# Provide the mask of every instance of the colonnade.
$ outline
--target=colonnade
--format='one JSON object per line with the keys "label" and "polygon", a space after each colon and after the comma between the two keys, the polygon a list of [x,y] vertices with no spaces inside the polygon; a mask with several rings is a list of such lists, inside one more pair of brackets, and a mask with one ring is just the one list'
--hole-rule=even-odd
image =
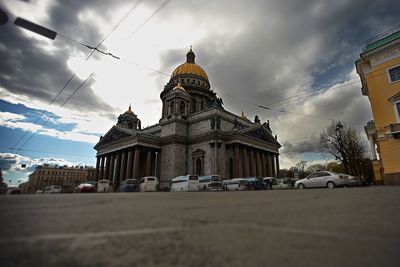
{"label": "colonnade", "polygon": [[267,177],[277,177],[279,170],[279,154],[258,149],[243,145],[235,144],[233,146],[233,162],[232,178],[247,177]]}
{"label": "colonnade", "polygon": [[134,146],[105,154],[97,156],[96,168],[96,172],[95,176],[97,181],[104,179],[112,181],[114,188],[118,187],[121,181],[132,178],[139,179],[144,176],[160,176],[161,154],[159,150],[147,147]]}

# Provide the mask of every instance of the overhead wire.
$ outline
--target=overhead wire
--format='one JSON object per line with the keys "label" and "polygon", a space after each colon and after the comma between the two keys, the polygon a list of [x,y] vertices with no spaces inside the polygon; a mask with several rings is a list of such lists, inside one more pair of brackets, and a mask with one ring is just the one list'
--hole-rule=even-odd
{"label": "overhead wire", "polygon": [[[237,97],[229,96],[252,105],[256,105],[259,109],[269,110],[301,116],[306,117],[325,120],[336,121],[335,119],[294,112],[293,112],[271,108],[275,106],[291,103],[305,98],[311,97],[324,92],[323,88],[334,89],[346,86],[357,82],[352,83],[346,84],[332,88],[329,88],[332,86],[325,86],[316,90],[321,90],[321,92],[315,92],[315,90],[310,92],[305,92],[302,94],[288,98],[276,103],[272,103],[268,105],[259,105]],[[88,58],[96,51],[101,53],[107,55],[111,56],[117,59],[121,59],[121,58],[109,53],[99,50],[98,48],[107,38],[119,25],[129,14],[141,1],[138,1],[130,10],[127,15],[123,17],[120,21],[106,37],[101,41],[97,47],[89,46],[66,36],[62,35],[63,37],[86,47],[93,50]],[[138,30],[142,27],[163,8],[167,5],[170,0],[166,0],[137,28],[129,35],[127,39],[131,38]],[[144,67],[149,70],[163,75],[170,76],[170,75],[164,72],[132,62],[128,60],[122,59],[123,61],[130,63],[135,65]],[[66,85],[72,80],[74,76],[72,76]],[[350,81],[359,78],[354,78],[346,81]],[[67,101],[73,96],[71,95]],[[60,92],[56,97],[62,92],[61,90]],[[46,122],[52,117],[52,115]],[[226,95],[228,94],[222,93]]]}
{"label": "overhead wire", "polygon": [[[72,97],[92,76],[95,73],[91,73],[74,91],[59,107],[60,108],[62,108]],[[16,150],[21,149],[39,132],[39,129],[29,136],[29,138]],[[46,125],[50,120],[51,119],[54,117],[55,113],[52,113],[52,115],[48,117],[48,119],[40,126],[42,127]]]}
{"label": "overhead wire", "polygon": [[135,34],[146,24],[159,12],[172,0],[167,0],[163,2],[149,17],[134,30],[127,38],[128,41],[134,34]]}
{"label": "overhead wire", "polygon": [[[103,43],[120,25],[136,8],[143,0],[137,0],[128,11],[118,22],[113,28],[101,41],[91,52],[87,57],[85,61],[89,60],[95,51],[101,51],[97,49],[103,44]],[[65,89],[71,82],[73,80],[76,75],[76,73],[74,73],[68,80],[61,89],[58,93],[51,101],[49,105],[50,106],[52,105]],[[89,48],[87,45],[80,42],[62,34],[59,35],[71,41],[81,45]],[[30,131],[31,130],[27,130],[23,135],[16,143],[13,147],[16,148],[19,143],[23,140]],[[36,124],[40,119],[46,111],[44,109],[42,113],[39,117],[38,117],[34,124]],[[24,145],[27,143],[25,141]],[[75,94],[76,92],[72,93]],[[68,101],[70,98],[69,96]],[[54,116],[54,112],[53,115],[51,116]],[[29,140],[31,139],[30,137]]]}

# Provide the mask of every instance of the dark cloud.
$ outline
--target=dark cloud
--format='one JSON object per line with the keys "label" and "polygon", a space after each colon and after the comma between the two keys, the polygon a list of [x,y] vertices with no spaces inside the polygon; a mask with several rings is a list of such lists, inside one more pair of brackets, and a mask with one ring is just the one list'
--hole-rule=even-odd
{"label": "dark cloud", "polygon": [[11,169],[16,163],[17,162],[16,157],[10,154],[0,154],[0,167],[2,171],[7,171]]}
{"label": "dark cloud", "polygon": [[[59,37],[52,43],[54,51],[49,51],[45,48],[47,44],[44,40],[36,39],[29,37],[23,33],[24,30],[10,23],[2,27],[0,33],[0,56],[2,60],[0,64],[0,86],[4,88],[11,94],[26,96],[32,99],[36,99],[48,104],[57,94],[73,74],[68,67],[66,63],[71,53],[80,51],[86,54],[90,53],[88,51],[64,41],[57,41]],[[78,92],[68,103],[69,107],[85,112],[94,111],[99,110],[107,116],[112,116],[113,109],[108,104],[103,102],[92,90],[90,86],[93,82],[93,79],[82,88]],[[60,104],[64,102],[81,83],[82,81],[75,77],[75,78],[63,92],[58,99],[56,104]],[[91,34],[78,35],[86,39],[91,43],[95,41],[99,43],[100,36],[94,25],[89,25],[87,29]],[[54,5],[52,9],[57,9],[58,5]],[[58,15],[56,14],[59,20],[63,18]],[[73,19],[77,19],[77,13]],[[59,24],[63,24],[60,20]]]}
{"label": "dark cloud", "polygon": [[291,155],[289,154],[299,153],[297,154],[306,153],[318,153],[320,152],[319,145],[319,140],[317,136],[314,140],[309,140],[296,143],[284,142],[283,145],[283,153]]}
{"label": "dark cloud", "polygon": [[[308,84],[307,88],[334,83],[343,79],[354,67],[354,62],[368,38],[381,31],[392,27],[398,23],[399,6],[394,0],[375,1],[302,1],[253,1],[244,9],[239,1],[219,1],[210,6],[200,6],[191,1],[180,7],[186,10],[190,5],[196,6],[197,11],[194,15],[198,21],[199,26],[211,29],[215,20],[224,20],[232,23],[231,34],[220,35],[219,31],[210,33],[207,38],[194,46],[198,63],[204,67],[211,79],[211,84],[220,89],[222,93],[238,96],[250,102],[263,104],[276,102],[288,96],[292,96],[302,84]],[[172,70],[174,66],[184,61],[184,53],[174,50],[165,52],[162,70]],[[243,28],[240,34],[234,35],[236,24]],[[242,107],[236,106],[236,112],[240,112]],[[208,16],[201,17],[206,11]],[[179,3],[173,7],[179,9]],[[228,96],[221,96],[230,100]]]}

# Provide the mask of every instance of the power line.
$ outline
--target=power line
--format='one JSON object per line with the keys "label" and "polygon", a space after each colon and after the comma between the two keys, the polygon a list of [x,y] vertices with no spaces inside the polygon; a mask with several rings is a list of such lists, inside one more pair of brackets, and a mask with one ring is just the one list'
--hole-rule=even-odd
{"label": "power line", "polygon": [[[92,76],[93,74],[92,72],[87,78],[87,79],[82,82],[74,91],[59,107],[60,108],[62,108],[72,97]],[[18,149],[22,149],[26,144],[27,143],[39,132],[39,129],[33,133]],[[48,123],[51,118],[55,115],[55,113],[51,113],[53,114],[41,125],[42,127]]]}
{"label": "power line", "polygon": [[[132,12],[142,1],[143,0],[138,0],[121,19],[113,28],[103,39],[97,46],[95,49],[98,49],[107,38],[117,29],[120,25]],[[50,106],[54,103],[59,96],[70,83],[74,78],[77,74],[75,72],[68,80],[66,83],[58,93],[52,100],[49,105]],[[60,34],[60,36],[84,46],[86,47],[88,46],[84,44],[71,38],[64,35]],[[24,139],[30,130],[27,130],[14,146],[15,149],[19,143]],[[38,117],[34,124],[36,124],[46,111],[44,109],[42,113],[39,117]],[[93,51],[87,56],[86,61],[91,57],[96,50],[95,50],[91,50]],[[71,97],[71,95],[68,99],[68,101]],[[23,145],[27,144],[25,142]],[[97,50],[98,51],[100,52],[100,50]],[[54,116],[54,112],[53,115],[51,116]],[[47,123],[48,119],[46,122]],[[31,139],[30,137],[29,140]]]}
{"label": "power line", "polygon": [[172,0],[167,0],[163,2],[149,17],[134,30],[127,38],[128,41],[134,34],[135,34],[146,24],[160,11]]}

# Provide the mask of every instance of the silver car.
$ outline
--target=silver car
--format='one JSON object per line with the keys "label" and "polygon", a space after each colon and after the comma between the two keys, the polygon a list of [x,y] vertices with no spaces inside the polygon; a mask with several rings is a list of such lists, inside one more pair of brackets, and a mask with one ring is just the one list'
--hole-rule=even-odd
{"label": "silver car", "polygon": [[296,181],[294,187],[299,189],[310,188],[324,187],[331,188],[342,186],[347,186],[348,184],[348,176],[343,174],[339,174],[332,172],[326,171],[322,171],[324,172],[316,172],[303,179]]}

